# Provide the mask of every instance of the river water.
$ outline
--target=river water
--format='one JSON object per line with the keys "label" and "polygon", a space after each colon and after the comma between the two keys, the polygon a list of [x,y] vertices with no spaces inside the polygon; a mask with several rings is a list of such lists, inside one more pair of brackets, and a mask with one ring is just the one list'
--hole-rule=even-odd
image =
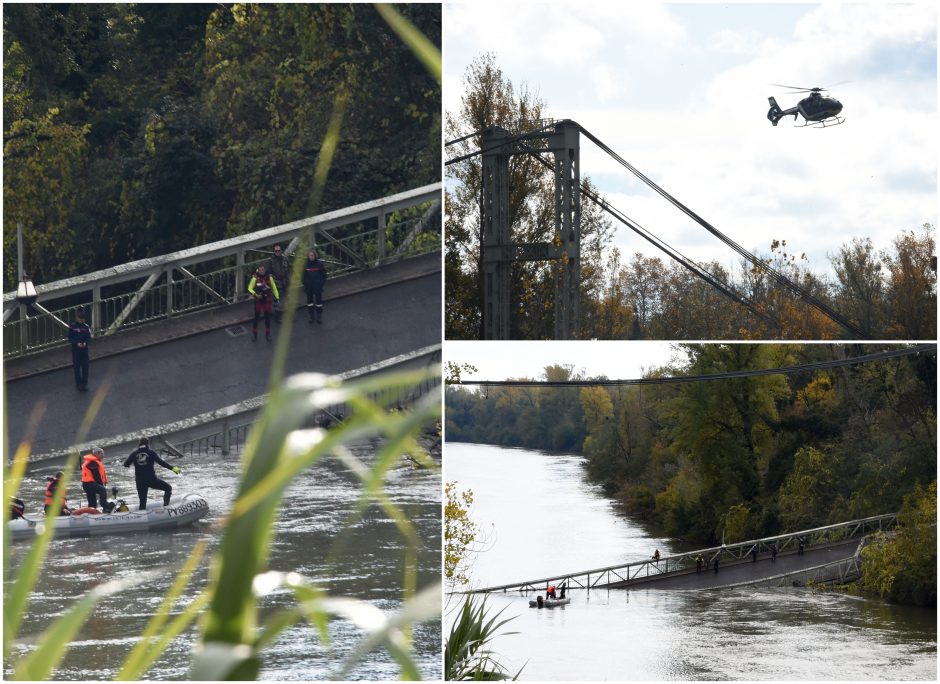
{"label": "river water", "polygon": [[[302,474],[286,493],[269,559],[270,570],[293,571],[312,579],[331,595],[364,599],[390,614],[400,609],[406,545],[394,524],[373,504],[359,521],[347,530],[336,562],[329,558],[360,493],[358,481],[339,463],[329,460]],[[45,567],[31,600],[23,634],[37,635],[93,586],[118,577],[134,577],[144,571],[183,562],[199,540],[207,540],[213,550],[222,538],[215,524],[229,510],[237,490],[239,474],[238,457],[193,457],[175,461],[184,470],[181,478],[168,472],[163,476],[174,488],[174,493],[199,492],[210,502],[209,517],[181,531],[109,536],[97,539],[53,539]],[[112,680],[174,578],[165,572],[156,579],[142,580],[136,588],[104,599],[74,642],[53,678],[71,680]],[[283,633],[263,654],[262,680],[327,680],[365,634],[347,621],[337,619],[330,622],[331,647],[325,646],[311,627],[302,624]],[[415,525],[423,543],[419,553],[419,588],[440,581],[440,473],[417,469],[404,462],[388,474],[385,491]],[[197,632],[193,628],[175,640],[145,676],[151,680],[186,679]],[[442,673],[440,620],[416,626],[413,633],[415,657],[423,678],[439,679]],[[385,651],[374,652],[347,677],[368,680],[399,679],[399,667]],[[113,455],[106,457],[110,478],[133,509],[138,504],[132,473],[112,464]],[[21,489],[33,511],[40,505],[45,473],[32,474]],[[206,585],[209,560],[205,560],[182,598],[184,606]],[[263,599],[262,619],[277,609],[293,605],[288,594],[274,594]],[[30,544],[17,541],[9,557],[10,565],[18,568]],[[368,465],[374,455],[373,446],[362,443],[351,450]],[[79,486],[72,484],[70,502],[78,501]],[[12,674],[5,662],[5,675]],[[150,492],[153,501],[160,492]]]}
{"label": "river water", "polygon": [[[652,589],[573,591],[571,605],[550,610],[529,609],[528,597],[517,594],[490,594],[486,605],[514,619],[502,629],[510,634],[498,637],[491,648],[507,668],[523,680],[769,679],[805,680],[936,680],[936,610],[894,606],[880,600],[798,588],[774,589],[740,588],[697,591],[663,591]],[[472,516],[487,536],[486,549],[476,556],[470,574],[477,588],[646,559],[657,549],[664,555],[682,549],[630,522],[600,489],[586,480],[581,456],[449,442],[446,447],[445,479],[474,492]],[[459,603],[451,597],[448,612]]]}

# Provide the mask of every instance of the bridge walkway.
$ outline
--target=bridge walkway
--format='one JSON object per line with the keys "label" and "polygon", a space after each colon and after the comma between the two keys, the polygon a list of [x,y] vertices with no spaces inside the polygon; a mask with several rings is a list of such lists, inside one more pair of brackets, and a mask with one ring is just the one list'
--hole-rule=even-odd
{"label": "bridge walkway", "polygon": [[[68,347],[5,362],[6,413],[8,445],[17,445],[26,433],[31,413],[40,403],[46,406],[33,442],[32,454],[45,454],[70,447],[96,390],[106,385],[109,392],[91,428],[88,439],[138,431],[181,420],[265,393],[275,344],[265,342],[262,331],[258,343],[251,342],[250,321],[254,311],[249,301],[208,312],[183,316],[94,342],[91,352],[90,392],[76,392]],[[440,342],[441,328],[440,253],[432,254],[328,282],[328,297],[322,326],[309,326],[301,309],[292,332],[285,370],[287,374],[308,371],[338,374]],[[231,335],[232,324],[241,324],[241,334]],[[273,325],[276,339],[281,326]]]}
{"label": "bridge walkway", "polygon": [[[897,514],[891,513],[763,538],[651,559],[475,589],[471,593],[543,591],[547,584],[567,585],[569,590],[611,588],[701,589],[730,586],[762,580],[790,573],[799,573],[823,566],[832,566],[834,573],[845,574],[846,568],[840,561],[854,558],[861,542],[874,532],[892,529],[897,523]],[[696,561],[700,555],[704,561],[702,571],[698,573]],[[805,541],[804,554],[799,554],[799,542],[801,538]],[[714,561],[718,559],[718,572],[714,572]],[[811,577],[820,578],[821,574],[811,573]]]}

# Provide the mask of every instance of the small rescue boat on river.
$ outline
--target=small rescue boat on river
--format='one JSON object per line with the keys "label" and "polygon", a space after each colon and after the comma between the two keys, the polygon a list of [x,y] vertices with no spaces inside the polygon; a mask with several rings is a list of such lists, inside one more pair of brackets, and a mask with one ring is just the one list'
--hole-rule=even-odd
{"label": "small rescue boat on river", "polygon": [[[175,529],[188,525],[206,516],[209,511],[208,502],[200,495],[192,493],[172,498],[167,506],[154,502],[145,511],[131,510],[120,512],[102,513],[94,509],[80,509],[67,516],[59,516],[53,519],[54,535],[60,537],[96,536],[110,534]],[[37,533],[37,527],[46,520],[44,514],[35,512],[6,522],[13,540],[32,539]]]}
{"label": "small rescue boat on river", "polygon": [[551,599],[553,598],[544,598],[540,596],[535,599],[528,602],[530,607],[547,608],[551,608],[569,604],[571,601],[570,597]]}

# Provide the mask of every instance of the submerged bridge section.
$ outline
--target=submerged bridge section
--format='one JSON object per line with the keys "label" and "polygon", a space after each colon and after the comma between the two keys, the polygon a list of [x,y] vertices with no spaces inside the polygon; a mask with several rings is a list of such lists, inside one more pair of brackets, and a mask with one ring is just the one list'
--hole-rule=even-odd
{"label": "submerged bridge section", "polygon": [[[792,583],[846,581],[857,577],[859,570],[859,551],[866,537],[877,531],[894,529],[897,515],[893,513],[759,539],[624,564],[550,576],[478,589],[472,593],[543,591],[547,584],[567,585],[569,591],[577,589],[610,589],[639,587],[654,589],[703,589],[738,586],[752,584],[788,585]],[[806,541],[803,553],[798,550],[801,536]],[[699,570],[696,562],[701,556],[704,566]]]}

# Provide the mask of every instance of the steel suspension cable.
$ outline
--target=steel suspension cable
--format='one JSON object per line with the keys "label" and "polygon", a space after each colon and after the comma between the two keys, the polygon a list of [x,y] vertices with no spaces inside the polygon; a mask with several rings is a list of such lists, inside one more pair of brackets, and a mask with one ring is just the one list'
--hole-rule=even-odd
{"label": "steel suspension cable", "polygon": [[487,380],[463,380],[453,384],[466,386],[545,387],[580,387],[678,384],[739,378],[746,378],[770,375],[799,373],[867,363],[919,354],[936,354],[937,344],[921,344],[915,346],[842,359],[802,364],[778,368],[746,370],[688,376],[671,376],[656,378],[576,380],[560,381],[510,380],[493,381]]}
{"label": "steel suspension cable", "polygon": [[[628,217],[597,194],[590,190],[586,183],[582,183],[580,189],[581,194],[592,200],[595,204],[666,254],[681,265],[711,285],[723,294],[737,303],[744,306],[755,315],[773,327],[779,328],[779,322],[768,314],[760,310],[757,304],[744,295],[739,293],[731,286],[709,272],[668,244]],[[553,165],[536,152],[531,155],[552,171]]]}
{"label": "steel suspension cable", "polygon": [[752,254],[742,246],[716,228],[659,186],[586,129],[578,123],[579,130],[596,145],[660,195],[689,217],[761,270],[768,274],[776,283],[783,286],[806,301],[832,320],[845,328],[857,338],[863,338],[867,336],[850,321],[813,295],[807,290],[778,271],[765,261]]}

